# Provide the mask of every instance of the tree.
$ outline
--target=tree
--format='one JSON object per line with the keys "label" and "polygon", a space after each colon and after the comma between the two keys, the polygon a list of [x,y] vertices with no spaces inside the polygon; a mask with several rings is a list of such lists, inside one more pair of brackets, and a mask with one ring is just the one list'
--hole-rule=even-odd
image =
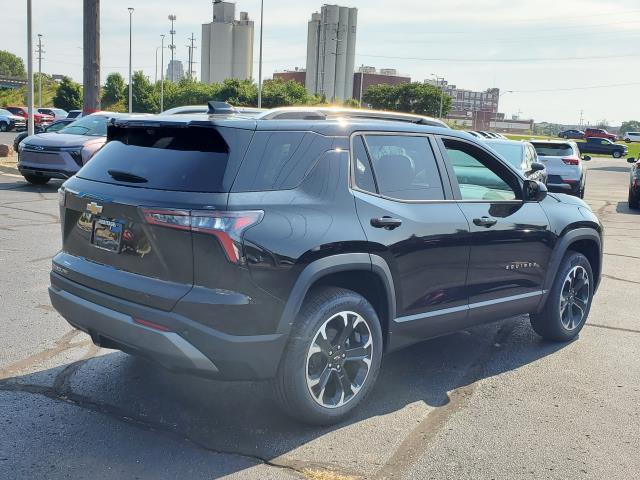
{"label": "tree", "polygon": [[67,111],[82,108],[83,97],[82,96],[82,89],[79,83],[73,82],[70,78],[65,76],[62,80],[53,99],[53,103],[56,108],[61,108]]}
{"label": "tree", "polygon": [[445,93],[439,88],[432,85],[415,82],[396,85],[378,85],[370,87],[363,97],[363,101],[372,107],[377,109],[388,110],[432,116],[438,116],[440,112],[440,106],[442,101],[442,115],[446,116],[451,108],[452,100],[450,96]]}
{"label": "tree", "polygon": [[273,108],[283,106],[302,105],[318,103],[318,99],[310,95],[304,86],[292,80],[286,81],[282,79],[275,79],[271,80],[266,80],[263,85],[262,102],[264,108]]}
{"label": "tree", "polygon": [[125,100],[125,84],[124,79],[120,73],[112,73],[107,76],[104,88],[102,99],[106,107],[109,106],[121,103]]}
{"label": "tree", "polygon": [[156,113],[159,109],[159,101],[154,87],[142,71],[137,71],[133,73],[132,92],[132,101],[133,111],[137,113]]}
{"label": "tree", "polygon": [[214,100],[220,101],[224,101],[236,106],[253,106],[257,105],[257,85],[250,80],[226,79],[221,85],[221,87]]}
{"label": "tree", "polygon": [[26,72],[23,60],[19,57],[7,51],[0,50],[0,75],[8,76],[13,77],[26,78]]}
{"label": "tree", "polygon": [[636,132],[640,131],[640,121],[632,120],[623,122],[622,123],[619,134],[621,136],[628,132]]}

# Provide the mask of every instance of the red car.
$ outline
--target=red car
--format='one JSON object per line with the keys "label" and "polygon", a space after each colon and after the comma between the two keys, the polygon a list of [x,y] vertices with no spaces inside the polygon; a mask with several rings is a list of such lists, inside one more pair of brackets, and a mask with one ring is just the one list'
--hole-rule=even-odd
{"label": "red car", "polygon": [[617,136],[606,131],[608,130],[593,128],[587,128],[584,132],[584,138],[605,138],[610,140],[614,142],[617,140]]}
{"label": "red car", "polygon": [[[44,124],[50,124],[55,120],[53,116],[45,114],[38,113],[37,111],[34,111],[34,124],[40,126]],[[28,119],[28,107],[23,107],[9,106],[5,108],[13,114],[19,116],[23,118]]]}

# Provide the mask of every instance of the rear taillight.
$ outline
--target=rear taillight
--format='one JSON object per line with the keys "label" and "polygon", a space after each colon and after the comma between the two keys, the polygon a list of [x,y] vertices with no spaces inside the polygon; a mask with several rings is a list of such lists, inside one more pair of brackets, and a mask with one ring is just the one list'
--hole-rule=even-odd
{"label": "rear taillight", "polygon": [[567,157],[563,157],[562,160],[566,165],[579,165],[581,160],[580,159],[579,157],[575,156],[569,156]]}
{"label": "rear taillight", "polygon": [[240,245],[242,232],[249,227],[258,223],[262,220],[264,212],[259,210],[251,211],[193,211],[158,209],[143,209],[143,214],[147,223],[171,228],[213,235],[218,239],[228,259],[234,263],[242,263]]}

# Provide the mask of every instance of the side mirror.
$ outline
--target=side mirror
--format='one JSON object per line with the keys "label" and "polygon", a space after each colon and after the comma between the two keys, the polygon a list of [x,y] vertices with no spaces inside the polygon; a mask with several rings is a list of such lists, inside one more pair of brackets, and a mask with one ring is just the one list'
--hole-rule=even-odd
{"label": "side mirror", "polygon": [[636,162],[636,159],[632,157],[629,157],[627,160],[627,162],[632,164]]}
{"label": "side mirror", "polygon": [[539,202],[545,199],[548,192],[547,188],[545,184],[541,182],[532,180],[525,180],[524,183],[523,193],[524,195],[524,201],[535,202]]}
{"label": "side mirror", "polygon": [[591,157],[587,155],[583,155],[582,160],[585,161],[590,161],[591,159]]}
{"label": "side mirror", "polygon": [[546,168],[544,164],[537,162],[532,162],[531,167],[531,171],[534,172],[545,170],[545,168]]}

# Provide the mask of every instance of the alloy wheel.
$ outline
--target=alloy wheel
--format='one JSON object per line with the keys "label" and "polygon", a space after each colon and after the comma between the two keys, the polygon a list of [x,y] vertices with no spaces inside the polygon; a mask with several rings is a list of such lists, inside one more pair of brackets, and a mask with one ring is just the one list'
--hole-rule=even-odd
{"label": "alloy wheel", "polygon": [[590,290],[589,277],[587,271],[581,266],[574,266],[564,280],[560,298],[560,315],[563,326],[568,330],[573,330],[579,326],[585,318],[590,296]]}
{"label": "alloy wheel", "polygon": [[368,376],[373,356],[373,349],[372,334],[369,326],[360,314],[350,311],[343,311],[331,316],[318,330],[308,350],[306,364],[306,381],[309,392],[316,403],[326,408],[338,408],[350,402],[357,394],[364,384]]}

